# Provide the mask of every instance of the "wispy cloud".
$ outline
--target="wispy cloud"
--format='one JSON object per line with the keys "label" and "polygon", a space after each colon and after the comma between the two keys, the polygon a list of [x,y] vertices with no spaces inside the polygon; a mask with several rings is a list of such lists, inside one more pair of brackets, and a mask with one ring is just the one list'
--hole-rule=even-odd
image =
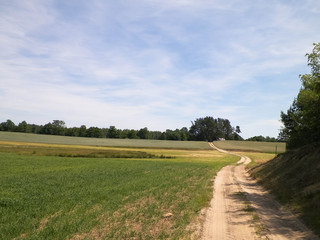
{"label": "wispy cloud", "polygon": [[248,137],[256,132],[276,136],[278,131],[280,111],[288,108],[300,85],[298,74],[308,71],[304,54],[312,49],[312,43],[320,40],[319,1],[309,0],[302,6],[300,1],[260,1],[250,2],[246,0],[218,1],[203,0],[199,1],[118,1],[114,2],[94,1],[34,1],[0,2],[1,21],[0,26],[0,109],[2,121],[9,118],[17,122],[24,120],[43,123],[59,118],[65,120],[68,125],[96,125],[101,126],[115,125],[120,128],[134,128],[147,127],[156,130],[189,126],[192,119],[208,115],[229,118],[233,124],[242,126],[243,137]]}

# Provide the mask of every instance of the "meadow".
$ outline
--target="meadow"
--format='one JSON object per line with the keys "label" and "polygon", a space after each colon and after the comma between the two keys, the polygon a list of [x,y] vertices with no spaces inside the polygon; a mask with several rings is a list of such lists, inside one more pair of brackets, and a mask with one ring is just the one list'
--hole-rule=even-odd
{"label": "meadow", "polygon": [[[0,151],[0,239],[188,239],[199,230],[199,213],[201,209],[207,206],[212,196],[212,179],[223,166],[237,162],[238,157],[225,155],[207,147],[205,142],[197,142],[196,146],[188,147],[191,142],[168,143],[157,144],[153,148],[154,142],[150,141],[143,147],[138,147],[135,143],[133,147],[126,146],[128,142],[108,147],[95,141],[107,139],[90,139],[92,144],[73,145],[83,139],[76,138],[64,138],[59,136],[59,144],[40,142],[39,136],[31,134],[27,135],[19,134],[6,140],[1,132]],[[36,136],[38,143],[34,140],[26,142]],[[24,141],[20,140],[27,137]]]}
{"label": "meadow", "polygon": [[39,143],[60,144],[74,145],[95,146],[108,146],[119,147],[142,148],[168,148],[191,149],[205,149],[210,150],[211,148],[207,142],[197,141],[181,141],[159,140],[130,139],[119,139],[97,138],[73,137],[63,136],[47,135],[24,133],[8,132],[0,131],[0,140],[4,141],[29,142]]}
{"label": "meadow", "polygon": [[244,141],[214,141],[214,143],[217,147],[225,150],[236,151],[260,152],[267,153],[276,153],[274,154],[282,153],[286,151],[286,143],[282,142],[264,142]]}

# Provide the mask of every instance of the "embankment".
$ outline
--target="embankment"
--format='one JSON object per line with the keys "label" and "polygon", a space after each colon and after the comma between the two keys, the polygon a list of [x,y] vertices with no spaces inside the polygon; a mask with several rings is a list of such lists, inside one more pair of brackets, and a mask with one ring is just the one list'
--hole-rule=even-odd
{"label": "embankment", "polygon": [[274,194],[275,194],[278,199],[300,217],[316,234],[320,236],[320,155],[320,144],[305,146],[299,149],[280,154],[272,160],[254,167],[250,170],[250,174]]}

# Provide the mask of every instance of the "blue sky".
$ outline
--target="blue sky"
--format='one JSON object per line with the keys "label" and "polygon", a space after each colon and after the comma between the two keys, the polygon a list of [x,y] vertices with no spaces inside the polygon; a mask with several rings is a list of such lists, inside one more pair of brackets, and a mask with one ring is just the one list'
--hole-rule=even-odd
{"label": "blue sky", "polygon": [[190,127],[193,120],[200,117],[210,116],[230,119],[232,126],[240,125],[243,138],[259,135],[277,137],[281,125],[280,112],[288,109],[300,87],[299,74],[310,73],[305,55],[312,50],[314,42],[320,42],[320,0],[254,0],[143,0],[91,1],[71,0],[67,1],[33,0],[28,1],[0,0],[0,122],[12,119],[16,124],[24,120],[30,123],[45,124],[55,119],[64,120],[69,127],[82,125],[104,127],[115,126],[119,128],[160,130]]}

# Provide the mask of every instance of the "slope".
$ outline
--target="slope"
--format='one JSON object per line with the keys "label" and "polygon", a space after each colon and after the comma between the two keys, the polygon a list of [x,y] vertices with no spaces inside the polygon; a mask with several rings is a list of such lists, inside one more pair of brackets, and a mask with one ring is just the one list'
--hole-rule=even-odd
{"label": "slope", "polygon": [[280,154],[272,160],[263,164],[255,166],[250,170],[250,174],[254,177],[268,189],[275,194],[280,201],[300,216],[303,221],[311,228],[313,229],[316,234],[320,235],[320,164],[320,144],[315,144],[313,145],[305,146],[299,149]]}

